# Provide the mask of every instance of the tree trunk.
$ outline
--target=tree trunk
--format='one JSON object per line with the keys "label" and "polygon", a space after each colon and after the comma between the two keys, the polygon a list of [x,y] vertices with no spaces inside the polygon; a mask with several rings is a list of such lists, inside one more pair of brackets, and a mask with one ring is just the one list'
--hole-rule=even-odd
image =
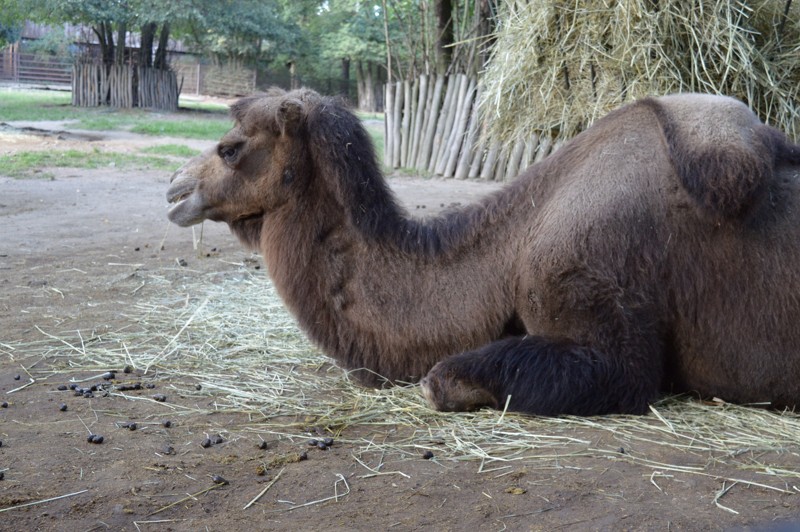
{"label": "tree trunk", "polygon": [[97,35],[101,53],[101,60],[103,64],[111,64],[113,61],[113,36],[109,30],[108,26],[105,22],[101,22],[97,27],[92,27],[93,32]]}
{"label": "tree trunk", "polygon": [[452,50],[451,46],[454,39],[452,17],[452,0],[435,0],[435,8],[437,23],[437,39],[435,48],[437,73],[441,75],[446,74],[452,59]]}
{"label": "tree trunk", "polygon": [[348,97],[349,95],[350,67],[351,63],[351,59],[348,57],[341,57],[341,73],[339,93],[343,96]]}
{"label": "tree trunk", "polygon": [[155,59],[153,63],[153,68],[164,70],[168,68],[167,51],[169,42],[170,28],[169,22],[164,22],[159,35],[158,48],[155,55]]}
{"label": "tree trunk", "polygon": [[373,63],[358,61],[356,65],[358,100],[358,108],[363,111],[370,112],[377,112],[377,104],[375,96],[375,84],[373,76]]}
{"label": "tree trunk", "polygon": [[114,64],[119,65],[124,65],[125,63],[126,40],[127,26],[125,23],[120,22],[117,29],[117,40],[114,60]]}
{"label": "tree trunk", "polygon": [[288,68],[290,76],[290,89],[294,90],[295,89],[299,88],[298,83],[296,77],[296,66],[294,61],[291,60],[286,63],[286,67]]}
{"label": "tree trunk", "polygon": [[106,55],[104,55],[103,60],[104,64],[109,65],[113,64],[115,53],[113,30],[111,23],[103,23],[106,45]]}
{"label": "tree trunk", "polygon": [[151,67],[153,62],[153,48],[155,35],[157,27],[157,23],[152,22],[144,24],[141,28],[141,39],[139,59],[139,65],[145,67]]}

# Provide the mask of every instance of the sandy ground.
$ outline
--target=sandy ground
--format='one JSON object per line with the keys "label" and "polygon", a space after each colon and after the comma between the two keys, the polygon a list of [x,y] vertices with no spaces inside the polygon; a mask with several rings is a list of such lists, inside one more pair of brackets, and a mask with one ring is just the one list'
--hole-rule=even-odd
{"label": "sandy ground", "polygon": [[[231,278],[259,267],[260,259],[243,250],[223,225],[205,224],[203,242],[210,256],[199,256],[193,247],[191,230],[170,227],[165,217],[168,174],[117,170],[50,170],[55,179],[9,179],[0,172],[0,401],[8,404],[0,410],[0,530],[264,530],[666,530],[779,529],[779,524],[800,516],[800,496],[742,484],[725,493],[723,509],[714,502],[725,485],[719,478],[739,478],[743,471],[720,462],[705,476],[670,472],[653,479],[653,468],[588,456],[565,457],[553,467],[540,468],[528,463],[515,463],[511,474],[480,474],[477,462],[407,458],[389,463],[387,470],[403,471],[404,475],[367,476],[346,445],[336,445],[326,452],[310,452],[306,461],[288,464],[267,495],[245,511],[242,507],[277,477],[277,468],[259,476],[258,465],[299,450],[289,441],[271,442],[267,450],[260,449],[244,415],[211,415],[213,399],[196,391],[192,379],[176,379],[170,384],[168,404],[100,395],[89,399],[56,389],[72,380],[98,381],[96,371],[82,370],[80,358],[57,360],[12,348],[20,343],[47,340],[43,332],[82,331],[86,338],[135,321],[132,305],[157,298],[165,285],[151,282],[156,276],[177,290],[190,288],[199,276],[212,271]],[[455,203],[471,201],[495,187],[486,183],[397,178],[391,184],[413,214],[428,214]],[[79,131],[60,137],[0,132],[0,154],[22,149],[101,149],[131,150],[154,143],[188,143],[184,140],[143,138],[132,134],[97,135],[92,141]],[[703,458],[638,442],[639,451],[667,463],[695,464]],[[758,458],[790,471],[800,467],[797,448],[762,453]],[[131,394],[145,398],[167,390],[163,381],[135,373],[127,377],[155,387]],[[170,405],[192,406],[202,412],[165,427],[161,422],[171,416]],[[576,433],[596,446],[620,445],[604,431]],[[285,511],[287,500],[300,504],[342,493],[345,478],[350,492],[338,499]],[[223,434],[225,442],[206,449],[198,444],[206,435]],[[778,473],[774,478],[755,479],[798,491]],[[86,442],[89,432],[104,434],[106,441],[99,445]],[[63,130],[69,124],[16,124]],[[213,475],[222,475],[229,484],[214,485]],[[141,426],[134,432],[122,425],[133,420]],[[37,382],[23,388],[31,374]],[[211,143],[190,143],[199,149]]]}

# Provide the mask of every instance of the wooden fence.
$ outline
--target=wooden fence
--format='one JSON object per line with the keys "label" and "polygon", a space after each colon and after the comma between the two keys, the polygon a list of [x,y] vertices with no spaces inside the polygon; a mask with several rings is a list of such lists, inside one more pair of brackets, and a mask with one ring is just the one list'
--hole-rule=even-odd
{"label": "wooden fence", "polygon": [[224,65],[211,65],[185,61],[173,61],[172,66],[181,80],[184,93],[193,94],[201,94],[228,97],[243,96],[256,91],[256,70],[247,68]]}
{"label": "wooden fence", "polygon": [[142,107],[173,111],[178,109],[179,90],[175,73],[169,70],[164,70],[126,65],[107,65],[91,63],[73,65],[72,86],[72,105],[84,107],[107,106],[123,108]]}
{"label": "wooden fence", "polygon": [[20,52],[18,43],[0,50],[0,79],[17,83],[29,83],[63,85],[70,85],[72,61],[67,58],[57,57]]}
{"label": "wooden fence", "polygon": [[502,181],[515,177],[522,169],[543,158],[554,149],[550,139],[533,137],[524,142],[508,144],[485,138],[477,109],[480,87],[477,81],[463,74],[446,77],[421,75],[417,80],[387,84],[385,88],[386,115],[385,126],[384,163],[393,168],[410,168],[429,174],[458,179],[474,178]]}
{"label": "wooden fence", "polygon": [[138,95],[138,107],[175,111],[178,109],[178,103],[180,91],[180,87],[178,86],[176,73],[172,70],[138,67],[137,71],[138,75],[137,91]]}

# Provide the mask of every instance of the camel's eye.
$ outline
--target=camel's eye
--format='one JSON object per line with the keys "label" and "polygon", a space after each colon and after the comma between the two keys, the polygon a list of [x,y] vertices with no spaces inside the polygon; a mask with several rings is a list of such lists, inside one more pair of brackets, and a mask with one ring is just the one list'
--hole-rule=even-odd
{"label": "camel's eye", "polygon": [[232,145],[220,145],[218,149],[218,154],[226,163],[231,164],[235,163],[238,157],[240,149],[240,144],[236,143],[238,144]]}

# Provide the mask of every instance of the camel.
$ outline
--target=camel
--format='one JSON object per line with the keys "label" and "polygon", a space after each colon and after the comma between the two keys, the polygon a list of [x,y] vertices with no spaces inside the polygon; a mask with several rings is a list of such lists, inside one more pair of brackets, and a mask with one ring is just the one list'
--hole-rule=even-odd
{"label": "camel", "polygon": [[184,227],[206,220],[225,222],[244,245],[261,252],[278,293],[311,340],[367,387],[418,382],[431,407],[445,411],[467,411],[489,406],[536,415],[643,414],[663,392],[685,392],[739,403],[794,407],[800,396],[800,150],[779,131],[764,124],[741,102],[724,96],[682,94],[638,100],[612,112],[482,201],[427,218],[414,219],[397,203],[381,171],[368,136],[358,118],[339,101],[302,88],[288,93],[280,90],[244,97],[230,107],[235,126],[215,147],[186,163],[172,178],[167,195],[170,221]]}

